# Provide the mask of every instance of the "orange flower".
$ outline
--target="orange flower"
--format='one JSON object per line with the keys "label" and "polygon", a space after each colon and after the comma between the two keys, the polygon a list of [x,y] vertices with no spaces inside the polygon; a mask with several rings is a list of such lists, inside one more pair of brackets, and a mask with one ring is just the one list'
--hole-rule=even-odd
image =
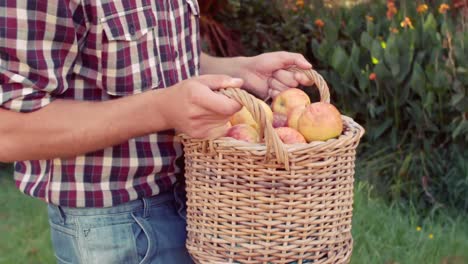
{"label": "orange flower", "polygon": [[390,27],[390,32],[395,33],[393,34],[399,33],[399,30],[398,29],[394,27]]}
{"label": "orange flower", "polygon": [[316,26],[320,28],[324,27],[325,24],[323,20],[319,19],[316,19],[314,23],[315,25]]}
{"label": "orange flower", "polygon": [[296,6],[300,8],[303,8],[304,6],[304,0],[297,0],[296,2]]}
{"label": "orange flower", "polygon": [[387,3],[387,17],[388,19],[392,19],[393,18],[395,14],[397,14],[398,11],[396,7],[394,2],[391,0],[389,0]]}
{"label": "orange flower", "polygon": [[372,16],[366,15],[366,20],[371,22],[375,20],[374,19]]}
{"label": "orange flower", "polygon": [[438,12],[441,14],[445,14],[450,8],[448,4],[441,4],[438,9]]}
{"label": "orange flower", "polygon": [[369,80],[374,81],[377,77],[376,72],[375,74],[374,72],[369,75]]}
{"label": "orange flower", "polygon": [[402,28],[405,28],[410,27],[411,29],[415,29],[414,28],[411,21],[409,17],[405,17],[405,18],[400,24]]}
{"label": "orange flower", "polygon": [[426,13],[428,9],[428,5],[426,4],[420,4],[417,8],[417,12],[420,14]]}

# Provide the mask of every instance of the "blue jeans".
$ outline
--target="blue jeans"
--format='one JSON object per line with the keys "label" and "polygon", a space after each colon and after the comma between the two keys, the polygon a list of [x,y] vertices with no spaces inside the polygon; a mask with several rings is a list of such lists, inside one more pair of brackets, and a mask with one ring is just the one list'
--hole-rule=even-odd
{"label": "blue jeans", "polygon": [[185,205],[185,194],[176,188],[173,193],[169,192],[154,197],[146,198],[109,208],[67,208],[51,205],[48,208],[52,242],[58,263],[113,264],[153,263],[158,264],[188,264],[193,262],[185,247],[186,234]]}

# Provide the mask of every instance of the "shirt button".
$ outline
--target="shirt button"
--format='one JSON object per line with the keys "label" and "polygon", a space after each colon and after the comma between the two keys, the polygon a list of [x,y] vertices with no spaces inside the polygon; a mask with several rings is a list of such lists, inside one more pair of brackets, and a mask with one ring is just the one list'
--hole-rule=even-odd
{"label": "shirt button", "polygon": [[178,51],[174,51],[174,59],[177,59],[178,57]]}
{"label": "shirt button", "polygon": [[133,24],[130,24],[129,27],[129,32],[131,35],[135,35],[135,28]]}

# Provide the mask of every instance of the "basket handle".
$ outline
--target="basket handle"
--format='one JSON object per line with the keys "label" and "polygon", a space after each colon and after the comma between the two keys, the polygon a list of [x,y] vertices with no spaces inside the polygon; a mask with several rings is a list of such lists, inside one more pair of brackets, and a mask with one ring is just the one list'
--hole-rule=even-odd
{"label": "basket handle", "polygon": [[[238,88],[226,88],[224,89],[220,89],[219,92],[230,98],[235,100],[245,107],[251,113],[253,117],[260,126],[260,134],[264,136],[267,149],[267,153],[266,157],[267,159],[272,151],[276,156],[277,160],[285,165],[286,170],[289,170],[289,158],[287,149],[275,131],[270,121],[266,119],[266,114],[262,106],[258,103],[257,98],[245,91]],[[314,70],[303,70],[295,67],[287,69],[292,72],[300,72],[305,74],[317,87],[320,94],[321,102],[330,102],[330,95],[328,86],[321,75]]]}
{"label": "basket handle", "polygon": [[319,92],[320,96],[320,101],[323,102],[330,103],[330,95],[329,88],[323,77],[316,71],[312,69],[306,70],[301,69],[294,66],[288,69],[288,70],[292,72],[296,72],[303,73],[309,78],[309,80],[313,81]]}

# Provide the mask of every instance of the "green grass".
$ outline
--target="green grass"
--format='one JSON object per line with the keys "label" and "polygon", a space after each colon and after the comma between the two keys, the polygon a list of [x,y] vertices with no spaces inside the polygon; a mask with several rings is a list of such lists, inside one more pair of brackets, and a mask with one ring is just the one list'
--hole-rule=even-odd
{"label": "green grass", "polygon": [[48,221],[45,203],[20,193],[16,188],[14,184],[13,177],[10,172],[0,172],[0,263],[4,264],[17,263],[54,263],[55,259],[52,251],[48,226]]}
{"label": "green grass", "polygon": [[[468,263],[468,223],[465,216],[450,215],[446,214],[430,219],[419,219],[414,210],[409,209],[405,210],[397,207],[390,207],[380,200],[370,197],[370,188],[362,182],[356,182],[355,205],[353,228],[353,236],[355,241],[352,264],[380,263],[385,264],[398,264]],[[0,263],[54,263],[53,253],[50,242],[45,203],[24,195],[16,189],[10,172],[0,172]],[[423,229],[420,231],[415,230],[419,225]],[[431,233],[433,238],[428,238]]]}

